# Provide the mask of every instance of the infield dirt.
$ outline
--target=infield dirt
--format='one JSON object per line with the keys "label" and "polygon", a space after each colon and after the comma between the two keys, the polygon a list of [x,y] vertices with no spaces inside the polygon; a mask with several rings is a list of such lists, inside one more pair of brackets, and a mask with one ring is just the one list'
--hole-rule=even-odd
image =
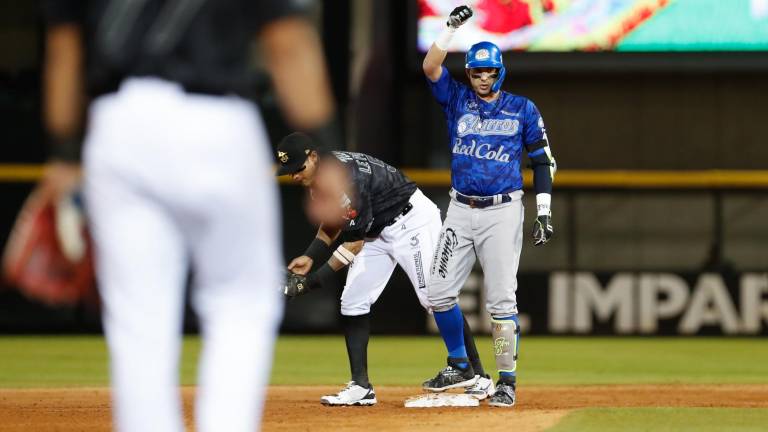
{"label": "infield dirt", "polygon": [[[457,430],[471,428],[494,428],[503,423],[507,429],[519,432],[543,430],[553,425],[571,410],[580,408],[611,407],[749,407],[768,408],[768,385],[616,385],[612,386],[536,386],[522,387],[518,393],[518,405],[511,409],[492,408],[482,404],[475,408],[406,409],[402,403],[407,397],[419,394],[419,389],[412,387],[377,387],[379,404],[373,407],[324,407],[318,403],[321,395],[338,391],[337,387],[315,386],[274,386],[270,388],[265,412],[263,431],[358,431],[365,429],[385,431],[406,431]],[[0,389],[0,431],[109,431],[111,426],[109,391],[103,388],[78,388],[69,389]],[[194,388],[184,388],[182,392],[187,423],[191,431]]]}

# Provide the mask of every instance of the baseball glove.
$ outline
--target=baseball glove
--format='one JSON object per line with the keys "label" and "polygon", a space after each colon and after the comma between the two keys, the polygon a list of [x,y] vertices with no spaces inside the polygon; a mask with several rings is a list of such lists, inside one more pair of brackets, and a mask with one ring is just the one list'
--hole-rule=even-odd
{"label": "baseball glove", "polygon": [[283,292],[286,297],[291,298],[307,293],[310,289],[307,280],[307,276],[294,273],[289,273],[287,276],[286,282],[283,289]]}
{"label": "baseball glove", "polygon": [[95,293],[95,281],[91,253],[90,241],[83,218],[77,206],[71,203],[72,196],[57,203],[38,191],[34,191],[25,203],[16,221],[5,248],[3,256],[3,271],[6,279],[28,297],[52,305],[75,305],[83,301],[90,301]]}

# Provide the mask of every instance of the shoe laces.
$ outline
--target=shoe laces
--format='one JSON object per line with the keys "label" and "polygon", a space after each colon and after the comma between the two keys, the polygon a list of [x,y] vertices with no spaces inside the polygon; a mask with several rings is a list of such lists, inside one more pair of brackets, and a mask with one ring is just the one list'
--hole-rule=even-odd
{"label": "shoe laces", "polygon": [[480,376],[476,381],[471,387],[468,388],[471,390],[484,390],[483,386],[482,385],[483,376]]}
{"label": "shoe laces", "polygon": [[496,386],[496,391],[497,393],[501,391],[502,392],[510,397],[512,397],[514,393],[514,387],[506,383],[500,382],[498,382]]}
{"label": "shoe laces", "polygon": [[345,387],[338,393],[335,395],[338,396],[347,391],[352,389],[355,386],[357,386],[357,383],[354,381],[351,381],[347,382]]}
{"label": "shoe laces", "polygon": [[452,367],[454,366],[448,365],[440,372],[440,374],[447,373],[451,374],[454,373],[459,373],[459,369]]}

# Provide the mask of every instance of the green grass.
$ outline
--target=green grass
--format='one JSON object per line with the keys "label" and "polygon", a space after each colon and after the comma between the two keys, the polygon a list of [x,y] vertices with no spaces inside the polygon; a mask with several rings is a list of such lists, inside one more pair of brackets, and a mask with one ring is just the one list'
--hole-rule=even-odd
{"label": "green grass", "polygon": [[[540,338],[530,337],[521,339],[520,358],[518,368],[520,381],[527,384],[612,384],[653,383],[768,383],[768,344],[759,339],[695,338]],[[348,379],[346,355],[343,339],[339,337],[284,337],[279,340],[273,374],[273,384],[322,384],[343,382]],[[407,338],[391,337],[373,337],[369,346],[369,368],[372,381],[379,384],[412,385],[422,381],[442,367],[446,353],[441,340],[436,337]],[[476,340],[485,366],[491,371],[495,368],[488,337]],[[298,370],[308,371],[306,375]]]}
{"label": "green grass", "polygon": [[[696,338],[547,338],[525,337],[521,341],[519,368],[520,381],[526,385],[559,384],[709,383],[768,383],[768,343],[760,339]],[[0,337],[0,388],[37,387],[102,386],[108,383],[107,352],[102,337],[86,336],[54,336],[16,337]],[[272,384],[299,385],[339,384],[348,380],[348,368],[343,338],[339,336],[289,336],[278,339],[272,377]],[[369,345],[369,368],[372,381],[379,385],[416,385],[437,371],[443,364],[446,354],[439,337],[396,337],[374,336]],[[180,376],[182,384],[191,385],[195,383],[196,364],[200,343],[197,337],[186,337],[184,343]],[[490,372],[495,368],[488,337],[480,337],[477,341],[484,363]]]}
{"label": "green grass", "polygon": [[[768,343],[761,339],[699,338],[546,338],[524,337],[521,342],[518,380],[526,385],[577,384],[647,384],[768,383]],[[0,337],[0,388],[35,388],[93,386],[106,386],[108,382],[108,357],[104,338],[93,336]],[[548,432],[578,431],[749,431],[768,430],[768,409],[682,408],[640,408],[622,409],[603,408],[575,410]],[[343,336],[288,336],[278,339],[271,383],[286,385],[338,385],[349,379]],[[373,336],[369,346],[369,366],[372,382],[378,385],[416,385],[443,366],[445,351],[440,337],[395,337]],[[184,338],[180,376],[183,385],[193,385],[200,346],[198,337]],[[480,337],[477,342],[488,371],[494,370],[489,337]]]}
{"label": "green grass", "polygon": [[658,408],[604,409],[593,408],[578,410],[570,413],[555,426],[546,432],[578,432],[595,431],[608,432],[612,431],[631,432],[642,432],[646,431],[661,432],[718,432],[722,431],[737,432],[765,431],[768,427],[768,409],[732,408]]}

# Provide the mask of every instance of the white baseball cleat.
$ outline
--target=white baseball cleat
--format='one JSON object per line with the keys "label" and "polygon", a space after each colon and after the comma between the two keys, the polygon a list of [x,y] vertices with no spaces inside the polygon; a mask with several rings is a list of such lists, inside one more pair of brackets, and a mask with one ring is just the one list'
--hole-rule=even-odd
{"label": "white baseball cleat", "polygon": [[493,381],[488,375],[482,376],[478,375],[475,384],[470,387],[466,388],[464,393],[470,395],[478,400],[482,400],[487,398],[493,395],[495,391],[495,386]]}
{"label": "white baseball cleat", "polygon": [[369,389],[358,385],[353,380],[347,383],[345,388],[335,395],[328,395],[321,397],[321,404],[328,406],[371,406],[377,403],[375,392],[372,386]]}

